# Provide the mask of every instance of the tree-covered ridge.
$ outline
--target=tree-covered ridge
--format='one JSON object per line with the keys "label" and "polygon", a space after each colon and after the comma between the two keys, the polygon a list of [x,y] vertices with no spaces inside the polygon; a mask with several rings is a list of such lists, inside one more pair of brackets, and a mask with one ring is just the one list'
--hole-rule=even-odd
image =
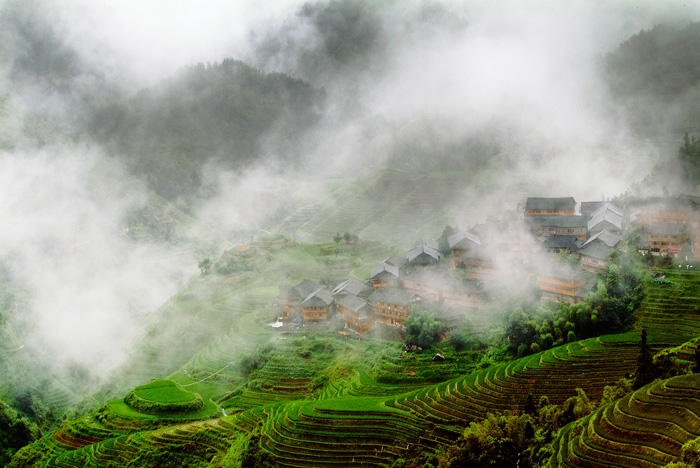
{"label": "tree-covered ridge", "polygon": [[649,30],[642,30],[620,45],[617,50],[607,56],[605,62],[611,88],[617,96],[649,95],[662,96],[676,96],[700,84],[700,58],[695,45],[700,41],[700,23],[691,23],[682,28],[663,25],[658,25]]}
{"label": "tree-covered ridge", "polygon": [[236,60],[225,59],[221,63],[191,66],[155,86],[143,90],[126,102],[117,102],[99,109],[88,131],[100,142],[108,144],[114,153],[125,155],[132,171],[145,178],[158,194],[171,200],[194,192],[200,187],[203,166],[212,159],[230,168],[238,168],[264,157],[294,160],[303,149],[303,136],[321,117],[325,93],[304,81],[278,73],[265,73]]}
{"label": "tree-covered ridge", "polygon": [[669,130],[675,132],[696,129],[700,123],[700,113],[698,113],[698,87],[700,83],[700,58],[697,53],[697,45],[700,40],[700,23],[691,23],[682,28],[666,25],[658,25],[648,30],[641,31],[624,42],[614,51],[606,55],[603,61],[605,76],[611,93],[623,107],[629,123],[636,131],[649,134],[656,134]]}

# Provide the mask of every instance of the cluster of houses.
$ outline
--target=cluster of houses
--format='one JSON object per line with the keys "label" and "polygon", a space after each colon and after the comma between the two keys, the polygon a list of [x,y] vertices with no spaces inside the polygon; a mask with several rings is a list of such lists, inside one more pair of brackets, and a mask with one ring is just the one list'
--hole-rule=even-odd
{"label": "cluster of houses", "polygon": [[[514,281],[513,269],[538,278],[542,300],[573,304],[584,300],[594,287],[594,274],[605,270],[609,255],[621,242],[623,229],[634,228],[639,230],[641,240],[639,248],[643,254],[695,257],[695,252],[700,253],[700,197],[682,196],[676,198],[657,198],[629,201],[624,209],[609,201],[582,202],[577,210],[575,198],[527,198],[522,220],[478,225],[467,231],[462,230],[444,234],[440,242],[449,248],[449,262],[444,262],[438,250],[422,243],[409,251],[405,257],[393,255],[371,269],[369,281],[363,283],[355,279],[344,280],[331,291],[309,279],[281,293],[279,301],[283,321],[289,321],[295,311],[299,311],[301,320],[308,325],[323,323],[337,312],[349,330],[362,335],[378,324],[395,327],[402,325],[415,306],[430,307],[447,315],[446,310],[479,308],[493,291]],[[580,266],[558,261],[546,254],[559,254],[564,250],[580,259]]]}

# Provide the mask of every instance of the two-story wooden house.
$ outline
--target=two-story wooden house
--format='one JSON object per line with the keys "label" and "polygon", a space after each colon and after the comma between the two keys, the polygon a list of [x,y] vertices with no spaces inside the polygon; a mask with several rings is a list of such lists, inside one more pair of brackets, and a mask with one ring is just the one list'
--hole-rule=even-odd
{"label": "two-story wooden house", "polygon": [[403,281],[404,288],[420,296],[423,301],[454,307],[467,308],[473,308],[480,307],[483,302],[483,289],[479,283],[458,278],[446,271],[435,270],[417,271],[408,274]]}
{"label": "two-story wooden house", "polygon": [[325,322],[328,318],[334,303],[334,299],[331,293],[322,287],[312,293],[303,301],[300,304],[302,316],[305,323],[311,325]]}
{"label": "two-story wooden house", "polygon": [[448,237],[447,242],[450,249],[450,265],[456,269],[465,267],[465,262],[469,252],[481,245],[481,241],[477,235],[467,231],[458,231],[458,232]]}
{"label": "two-story wooden house", "polygon": [[382,263],[374,267],[370,271],[370,278],[369,282],[375,291],[376,289],[383,287],[399,287],[401,283],[401,278],[405,275],[407,268],[407,262],[406,258],[396,255],[392,255],[384,260]]}
{"label": "two-story wooden house", "polygon": [[374,323],[374,317],[372,305],[360,297],[350,294],[346,294],[336,299],[336,304],[338,312],[340,313],[347,328],[361,335],[369,332]]}
{"label": "two-story wooden house", "polygon": [[403,324],[416,304],[420,302],[421,297],[408,290],[388,287],[383,287],[376,290],[370,297],[374,315],[376,322],[394,326],[399,326]]}
{"label": "two-story wooden house", "polygon": [[278,300],[283,321],[289,319],[292,313],[299,305],[303,301],[312,293],[323,287],[319,284],[310,280],[307,280],[284,291],[278,296]]}
{"label": "two-story wooden house", "polygon": [[420,244],[420,245],[410,250],[407,255],[407,266],[409,270],[417,268],[433,267],[439,265],[440,255],[437,249],[435,249],[424,244]]}
{"label": "two-story wooden house", "polygon": [[588,217],[579,216],[547,215],[545,216],[527,216],[526,221],[534,235],[539,236],[574,236],[578,239],[585,242],[588,236]]}
{"label": "two-story wooden house", "polygon": [[576,267],[565,264],[557,263],[543,269],[537,274],[543,302],[551,301],[572,304],[583,301],[589,288],[586,287],[592,281],[593,275],[589,272],[584,270],[580,267]]}
{"label": "two-story wooden house", "polygon": [[595,273],[604,271],[608,263],[608,256],[621,241],[621,236],[616,233],[612,233],[606,230],[604,230],[591,236],[578,252],[581,262],[581,267],[586,270]]}

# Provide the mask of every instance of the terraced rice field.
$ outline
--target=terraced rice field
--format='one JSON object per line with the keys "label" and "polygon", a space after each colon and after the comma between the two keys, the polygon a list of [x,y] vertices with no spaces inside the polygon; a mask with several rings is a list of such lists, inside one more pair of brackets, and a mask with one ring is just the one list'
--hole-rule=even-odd
{"label": "terraced rice field", "polygon": [[664,270],[659,273],[664,274],[666,282],[654,281],[647,288],[643,302],[636,313],[637,319],[635,327],[638,331],[644,328],[649,332],[673,334],[677,336],[677,343],[683,342],[700,335],[700,273],[686,270]]}
{"label": "terraced rice field", "polygon": [[683,444],[700,436],[700,375],[693,374],[656,382],[626,396],[596,411],[582,420],[571,424],[563,429],[556,443],[556,451],[550,462],[550,467],[598,467],[603,466],[656,468],[678,459]]}
{"label": "terraced rice field", "polygon": [[[550,350],[509,363],[485,369],[442,383],[405,393],[388,393],[405,391],[405,387],[379,384],[368,375],[360,373],[347,391],[331,386],[316,400],[275,401],[261,407],[264,394],[251,396],[258,406],[229,416],[203,421],[181,421],[153,418],[132,419],[106,409],[103,415],[82,421],[69,433],[63,431],[42,442],[49,467],[107,466],[107,460],[132,460],[145,451],[162,450],[166,447],[176,451],[187,445],[199,459],[210,459],[215,464],[242,435],[260,429],[260,448],[271,456],[275,466],[294,467],[385,466],[400,456],[406,457],[421,451],[432,451],[455,440],[464,426],[491,411],[523,406],[530,391],[537,398],[546,394],[552,403],[561,403],[582,387],[592,399],[600,398],[603,388],[634,370],[639,343],[639,334],[630,333],[586,340]],[[271,382],[275,369],[274,365],[265,373]],[[282,395],[284,391],[266,393]],[[16,467],[31,465],[16,463]]]}

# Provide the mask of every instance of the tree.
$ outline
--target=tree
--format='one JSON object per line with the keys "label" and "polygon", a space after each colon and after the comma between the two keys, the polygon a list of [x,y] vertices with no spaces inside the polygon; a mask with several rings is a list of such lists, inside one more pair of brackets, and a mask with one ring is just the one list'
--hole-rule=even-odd
{"label": "tree", "polygon": [[637,360],[637,366],[634,378],[633,385],[634,390],[638,389],[651,382],[655,379],[655,373],[652,354],[649,346],[647,342],[647,333],[645,329],[642,329],[641,336],[640,351]]}
{"label": "tree", "polygon": [[450,255],[450,249],[448,241],[449,236],[454,235],[457,231],[457,229],[450,226],[446,225],[441,236],[438,239],[438,249],[440,253],[444,256]]}
{"label": "tree", "polygon": [[680,161],[683,168],[683,172],[687,181],[694,184],[700,183],[700,138],[695,136],[689,137],[687,131],[684,136],[684,144],[679,148],[678,155]]}
{"label": "tree", "polygon": [[333,240],[338,248],[339,244],[343,239],[343,236],[338,232],[333,236]]}
{"label": "tree", "polygon": [[406,334],[405,343],[410,345],[414,344],[424,348],[428,348],[437,340],[442,329],[442,325],[434,317],[432,313],[424,310],[413,311],[406,320],[404,324],[406,328]]}
{"label": "tree", "polygon": [[201,274],[205,275],[209,274],[211,269],[212,263],[210,259],[206,258],[199,262],[198,266],[201,272]]}

